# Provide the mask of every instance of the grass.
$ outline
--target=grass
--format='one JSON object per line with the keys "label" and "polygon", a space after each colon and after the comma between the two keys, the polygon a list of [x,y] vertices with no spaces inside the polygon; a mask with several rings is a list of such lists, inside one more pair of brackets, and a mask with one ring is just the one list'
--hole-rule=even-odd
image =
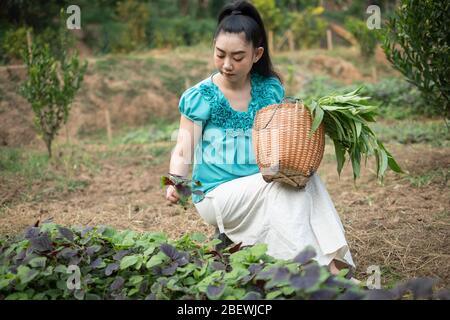
{"label": "grass", "polygon": [[24,184],[21,196],[21,200],[34,200],[35,196],[29,194],[34,185],[38,184],[40,189],[37,193],[36,197],[45,199],[44,195],[48,195],[53,192],[59,193],[64,192],[73,192],[87,188],[88,182],[77,177],[84,172],[93,173],[98,172],[99,166],[89,154],[84,150],[82,145],[59,145],[55,144],[53,150],[53,158],[49,159],[47,153],[42,151],[3,147],[0,150],[0,170],[2,177],[12,185],[19,184]]}
{"label": "grass", "polygon": [[31,179],[40,179],[44,175],[49,162],[48,157],[46,153],[36,152],[37,151],[26,152],[23,150],[18,148],[14,148],[2,147],[0,154],[0,172],[7,175],[10,174],[16,174],[21,175],[27,177]]}
{"label": "grass", "polygon": [[390,141],[395,141],[402,144],[412,144],[423,143],[428,144],[434,147],[450,147],[450,132],[442,120],[424,120],[409,120],[395,121],[395,125],[391,122],[381,122],[373,124],[372,128],[381,141],[389,142]]}
{"label": "grass", "polygon": [[450,169],[446,168],[440,168],[431,170],[419,175],[408,175],[404,178],[407,179],[413,187],[420,188],[430,185],[432,183],[437,183],[441,184],[445,187],[448,187],[448,183],[450,176]]}

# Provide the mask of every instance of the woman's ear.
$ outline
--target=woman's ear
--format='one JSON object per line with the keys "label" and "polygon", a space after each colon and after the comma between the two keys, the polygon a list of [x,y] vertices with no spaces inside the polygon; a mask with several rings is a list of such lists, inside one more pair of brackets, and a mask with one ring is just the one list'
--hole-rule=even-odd
{"label": "woman's ear", "polygon": [[262,47],[258,47],[255,51],[255,55],[253,61],[255,63],[261,58],[264,52],[264,48]]}

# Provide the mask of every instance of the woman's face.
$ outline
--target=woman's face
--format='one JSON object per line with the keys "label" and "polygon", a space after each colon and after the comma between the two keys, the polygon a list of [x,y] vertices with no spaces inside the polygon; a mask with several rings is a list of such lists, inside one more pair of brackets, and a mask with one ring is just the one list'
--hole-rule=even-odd
{"label": "woman's face", "polygon": [[215,42],[214,53],[214,60],[216,68],[223,76],[227,80],[231,82],[237,82],[244,78],[246,78],[252,68],[253,64],[261,58],[264,48],[262,47],[255,49],[252,44],[247,42],[245,38],[245,34],[242,32],[238,34],[220,32]]}

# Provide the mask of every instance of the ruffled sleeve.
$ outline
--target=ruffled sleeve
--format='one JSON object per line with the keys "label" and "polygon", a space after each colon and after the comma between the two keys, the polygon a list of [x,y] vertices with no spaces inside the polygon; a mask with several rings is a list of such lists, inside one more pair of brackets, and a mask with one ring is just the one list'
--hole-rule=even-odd
{"label": "ruffled sleeve", "polygon": [[275,101],[275,103],[281,103],[281,102],[285,96],[285,90],[279,79],[275,77],[271,77],[266,80],[266,87],[271,89],[273,98]]}
{"label": "ruffled sleeve", "polygon": [[206,100],[203,97],[196,87],[191,87],[184,92],[181,97],[179,103],[179,109],[180,113],[189,119],[195,122],[201,122],[203,127],[205,125],[211,114],[210,106]]}

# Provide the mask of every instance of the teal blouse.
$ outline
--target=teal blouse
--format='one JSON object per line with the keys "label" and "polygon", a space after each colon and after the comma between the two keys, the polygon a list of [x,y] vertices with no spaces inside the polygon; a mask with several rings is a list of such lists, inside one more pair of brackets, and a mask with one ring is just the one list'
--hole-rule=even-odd
{"label": "teal blouse", "polygon": [[[185,91],[182,95],[179,102],[179,112],[202,127],[202,138],[195,148],[192,178],[201,182],[201,186],[192,183],[192,189],[201,191],[205,194],[212,190],[221,184],[234,179],[254,174],[259,172],[252,146],[252,128],[255,115],[258,110],[272,104],[280,103],[284,97],[284,88],[278,79],[274,77],[266,78],[256,73],[251,73],[251,100],[248,106],[248,110],[244,112],[234,110],[219,88],[212,81],[212,75]],[[192,201],[198,204],[204,197],[200,195],[192,194]]]}

